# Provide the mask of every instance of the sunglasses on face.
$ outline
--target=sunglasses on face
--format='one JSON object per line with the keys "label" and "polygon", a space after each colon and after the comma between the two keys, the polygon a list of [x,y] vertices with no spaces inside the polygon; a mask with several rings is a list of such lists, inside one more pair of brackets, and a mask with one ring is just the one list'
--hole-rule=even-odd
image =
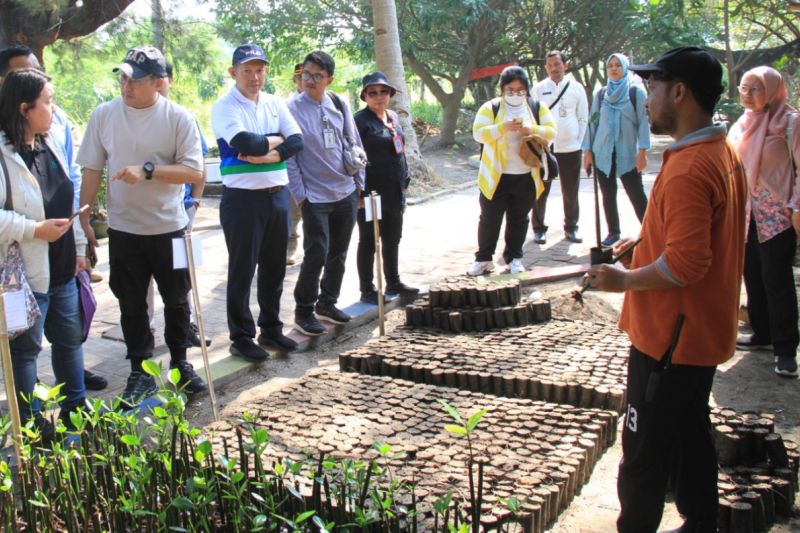
{"label": "sunglasses on face", "polygon": [[381,90],[367,91],[366,94],[371,97],[383,96],[386,95],[390,94],[390,91],[388,89],[385,89]]}
{"label": "sunglasses on face", "polygon": [[304,81],[308,81],[312,80],[316,83],[320,83],[325,79],[325,75],[321,73],[313,73],[304,70],[301,75],[301,77]]}

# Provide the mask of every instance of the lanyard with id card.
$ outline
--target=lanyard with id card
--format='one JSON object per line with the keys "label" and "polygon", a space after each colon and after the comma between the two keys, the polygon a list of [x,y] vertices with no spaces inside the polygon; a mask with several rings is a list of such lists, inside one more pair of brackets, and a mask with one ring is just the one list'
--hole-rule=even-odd
{"label": "lanyard with id card", "polygon": [[392,135],[392,143],[395,151],[397,155],[403,154],[405,150],[404,141],[403,137],[398,133],[390,116],[387,115],[388,121],[388,128]]}
{"label": "lanyard with id card", "polygon": [[334,149],[338,147],[338,145],[335,131],[331,124],[327,115],[320,109],[322,117],[322,121],[323,125],[322,132],[325,149]]}

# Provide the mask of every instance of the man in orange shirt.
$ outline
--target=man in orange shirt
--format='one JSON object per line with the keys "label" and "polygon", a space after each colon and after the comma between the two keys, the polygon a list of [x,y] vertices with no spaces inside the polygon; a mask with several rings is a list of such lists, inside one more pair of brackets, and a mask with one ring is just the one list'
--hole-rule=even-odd
{"label": "man in orange shirt", "polygon": [[[681,47],[666,52],[654,64],[629,67],[646,80],[650,92],[647,102],[652,134],[670,134],[676,140],[664,153],[662,167],[654,185],[640,235],[642,239],[627,267],[600,265],[591,267],[585,281],[596,289],[626,293],[619,326],[627,332],[632,343],[628,365],[628,402],[622,439],[624,455],[619,467],[618,488],[621,510],[617,523],[619,532],[656,532],[662,517],[667,479],[675,473],[675,504],[685,520],[680,533],[717,531],[717,464],[709,416],[708,402],[716,367],[734,353],[744,249],[746,183],[742,163],[726,139],[725,125],[712,123],[713,110],[723,91],[721,64],[707,52],[695,47]],[[616,253],[630,245],[630,241],[617,243]]]}

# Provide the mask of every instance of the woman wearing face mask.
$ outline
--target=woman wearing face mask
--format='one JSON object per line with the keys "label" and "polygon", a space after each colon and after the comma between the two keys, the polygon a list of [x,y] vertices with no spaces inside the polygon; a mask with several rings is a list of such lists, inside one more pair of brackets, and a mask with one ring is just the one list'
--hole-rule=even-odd
{"label": "woman wearing face mask", "polygon": [[[774,371],[781,376],[798,377],[796,353],[799,342],[797,298],[792,270],[797,236],[800,231],[800,174],[795,167],[800,160],[800,120],[795,109],[787,104],[787,89],[781,74],[769,66],[760,66],[745,73],[739,86],[740,98],[746,111],[731,128],[728,137],[742,159],[748,179],[748,226],[745,251],[744,278],[747,295],[747,308],[753,334],[741,336],[737,341],[737,348],[747,350],[773,350],[776,365]],[[787,139],[787,126],[793,125],[790,148]]]}
{"label": "woman wearing face mask", "polygon": [[534,201],[544,188],[539,170],[528,166],[519,155],[519,148],[522,137],[534,134],[551,143],[556,135],[556,125],[546,105],[540,103],[538,116],[534,118],[534,113],[529,99],[530,83],[526,72],[520,67],[513,66],[505,68],[500,76],[500,86],[502,97],[490,100],[483,104],[477,113],[473,126],[473,138],[483,145],[478,176],[479,198],[481,212],[478,230],[478,250],[475,255],[475,260],[466,271],[469,276],[477,276],[494,270],[493,257],[504,215],[506,221],[504,259],[510,273],[519,273],[525,270],[521,261],[528,223],[528,214]]}
{"label": "woman wearing face mask", "polygon": [[620,178],[638,219],[642,222],[647,205],[647,198],[643,188],[641,172],[645,169],[647,162],[646,152],[650,147],[650,138],[645,103],[647,96],[643,88],[632,84],[628,71],[629,60],[623,54],[614,53],[607,60],[608,85],[595,92],[590,111],[590,118],[599,110],[599,122],[591,121],[583,140],[584,166],[588,174],[592,162],[597,166],[599,186],[602,192],[604,212],[609,233],[601,244],[609,247],[620,239],[621,231],[616,198],[617,192],[616,177]]}

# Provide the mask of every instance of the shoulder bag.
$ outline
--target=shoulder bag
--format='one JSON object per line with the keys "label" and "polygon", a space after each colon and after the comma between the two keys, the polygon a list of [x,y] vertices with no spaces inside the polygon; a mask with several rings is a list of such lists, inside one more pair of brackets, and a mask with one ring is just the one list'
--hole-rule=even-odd
{"label": "shoulder bag", "polygon": [[342,152],[345,169],[348,175],[355,176],[360,171],[366,167],[368,162],[366,153],[361,147],[356,144],[355,139],[351,130],[350,118],[346,111],[343,103],[336,93],[328,93],[335,106],[343,116],[343,130],[342,134],[343,148]]}

